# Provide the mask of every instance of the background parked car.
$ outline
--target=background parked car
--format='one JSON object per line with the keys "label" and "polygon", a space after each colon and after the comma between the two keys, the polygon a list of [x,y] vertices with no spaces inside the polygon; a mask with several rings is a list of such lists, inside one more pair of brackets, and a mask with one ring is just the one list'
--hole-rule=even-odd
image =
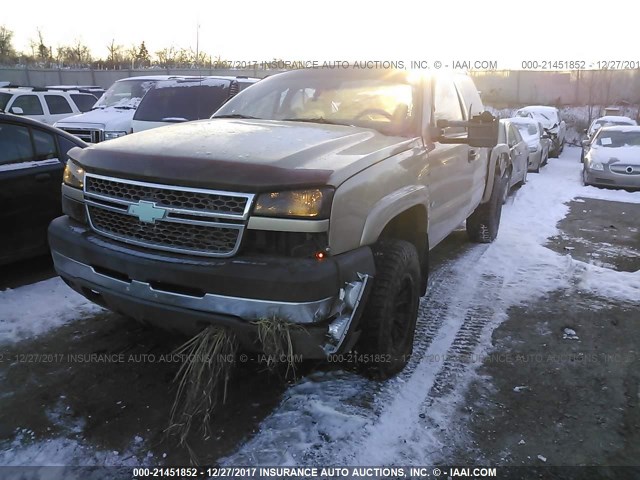
{"label": "background parked car", "polygon": [[79,90],[79,91],[93,94],[98,99],[105,93],[105,89],[99,86],[95,85],[48,85],[44,88],[59,90],[67,91],[72,90]]}
{"label": "background parked car", "polygon": [[640,188],[640,126],[605,126],[598,130],[586,150],[583,166],[583,181],[585,185],[608,186],[614,186],[633,189]]}
{"label": "background parked car", "polygon": [[586,137],[582,142],[581,162],[584,161],[585,148],[591,141],[596,132],[603,126],[611,126],[624,125],[633,126],[637,125],[637,122],[629,117],[612,115],[607,115],[596,119],[592,122],[588,129],[585,130]]}
{"label": "background parked car", "polygon": [[565,141],[566,129],[566,124],[561,118],[558,108],[547,106],[528,106],[518,110],[515,115],[518,117],[528,117],[540,122],[549,135],[552,143],[549,152],[549,157],[558,157],[563,150]]}
{"label": "background parked car", "polygon": [[68,158],[67,153],[73,146],[86,147],[84,142],[60,130],[31,119],[10,114],[0,113],[0,205],[0,222],[3,226],[3,231],[0,237],[0,265],[42,253],[47,252],[47,226],[52,219],[61,215],[61,186],[64,167]]}
{"label": "background parked car", "polygon": [[523,139],[527,144],[529,153],[528,162],[528,171],[539,173],[540,167],[545,165],[548,159],[551,142],[541,123],[531,118],[521,117],[516,117],[509,119],[511,123],[516,126]]}
{"label": "background parked car", "polygon": [[529,161],[529,151],[527,142],[525,142],[518,129],[517,125],[510,119],[501,119],[499,122],[499,127],[498,144],[506,144],[509,148],[511,163],[511,171],[509,175],[509,181],[507,189],[505,189],[505,200],[511,188],[516,185],[526,183]]}
{"label": "background parked car", "polygon": [[97,101],[97,97],[90,93],[77,90],[61,91],[63,90],[32,87],[11,87],[9,88],[0,88],[0,111],[21,115],[49,124],[53,124],[62,119],[89,111]]}
{"label": "background parked car", "polygon": [[89,143],[96,143],[126,135],[131,133],[131,123],[136,109],[146,92],[158,81],[181,77],[163,75],[124,78],[117,81],[104,93],[89,112],[67,118],[53,125],[76,136]]}
{"label": "background parked car", "polygon": [[169,124],[208,118],[228,100],[247,87],[255,83],[259,79],[244,77],[189,77],[158,82],[149,90],[140,103],[133,117],[132,127],[133,133]]}

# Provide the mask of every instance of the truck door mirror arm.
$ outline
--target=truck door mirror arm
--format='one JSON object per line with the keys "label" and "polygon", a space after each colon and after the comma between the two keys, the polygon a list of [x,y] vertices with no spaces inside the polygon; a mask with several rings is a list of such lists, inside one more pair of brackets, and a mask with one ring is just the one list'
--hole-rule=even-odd
{"label": "truck door mirror arm", "polygon": [[[473,116],[469,121],[460,121],[438,120],[436,124],[436,128],[432,129],[433,138],[437,139],[438,142],[445,144],[467,144],[474,147],[493,147],[497,144],[499,120],[489,112],[486,111],[478,115]],[[463,127],[467,129],[467,136],[453,137],[449,137],[445,136],[443,130],[448,127]]]}

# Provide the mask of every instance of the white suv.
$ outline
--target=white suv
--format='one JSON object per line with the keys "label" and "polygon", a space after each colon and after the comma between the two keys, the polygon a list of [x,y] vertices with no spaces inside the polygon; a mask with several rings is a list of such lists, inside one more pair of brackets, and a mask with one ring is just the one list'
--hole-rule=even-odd
{"label": "white suv", "polygon": [[103,94],[90,112],[70,117],[53,125],[89,143],[97,143],[116,138],[132,133],[132,120],[138,105],[148,90],[159,81],[180,78],[180,76],[156,75],[150,76],[128,77],[117,81]]}
{"label": "white suv", "polygon": [[52,125],[56,122],[70,116],[76,115],[90,110],[97,101],[97,97],[89,93],[73,90],[63,91],[51,89],[34,87],[12,87],[8,88],[0,88],[0,111],[21,115]]}

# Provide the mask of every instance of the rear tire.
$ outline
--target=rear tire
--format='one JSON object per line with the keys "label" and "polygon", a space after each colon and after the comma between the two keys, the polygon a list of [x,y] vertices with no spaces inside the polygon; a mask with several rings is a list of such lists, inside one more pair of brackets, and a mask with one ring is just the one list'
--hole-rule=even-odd
{"label": "rear tire", "polygon": [[418,254],[414,246],[405,240],[380,240],[374,247],[374,257],[376,272],[373,287],[363,314],[361,335],[357,345],[358,353],[364,354],[363,361],[358,363],[363,374],[375,379],[386,379],[400,372],[406,365],[412,352],[414,335],[420,295],[420,264]]}
{"label": "rear tire", "polygon": [[497,236],[499,228],[502,208],[503,189],[506,188],[507,173],[504,173],[501,177],[495,176],[491,196],[488,202],[479,205],[466,221],[466,230],[471,241],[477,243],[491,243]]}

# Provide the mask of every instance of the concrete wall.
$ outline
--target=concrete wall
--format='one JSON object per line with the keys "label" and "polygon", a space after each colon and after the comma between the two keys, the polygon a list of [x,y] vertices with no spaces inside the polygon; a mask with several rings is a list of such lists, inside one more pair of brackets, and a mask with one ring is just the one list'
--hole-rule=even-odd
{"label": "concrete wall", "polygon": [[[530,104],[571,105],[600,104],[640,104],[640,73],[636,70],[611,70],[607,71],[582,71],[560,72],[530,71],[494,71],[472,72],[477,86],[481,92],[484,102],[497,108]],[[142,75],[243,75],[255,77],[263,77],[279,72],[275,70],[170,69],[124,70],[89,70],[18,68],[0,67],[0,81],[7,81],[20,85],[42,86],[56,84],[91,84],[107,88],[118,79]]]}
{"label": "concrete wall", "polygon": [[278,71],[255,70],[185,69],[149,69],[133,70],[129,69],[119,70],[97,70],[85,69],[81,70],[59,69],[13,68],[0,67],[0,81],[7,81],[17,85],[42,87],[48,85],[66,84],[71,85],[97,85],[106,89],[119,79],[135,76],[152,75],[242,75],[262,78]]}

